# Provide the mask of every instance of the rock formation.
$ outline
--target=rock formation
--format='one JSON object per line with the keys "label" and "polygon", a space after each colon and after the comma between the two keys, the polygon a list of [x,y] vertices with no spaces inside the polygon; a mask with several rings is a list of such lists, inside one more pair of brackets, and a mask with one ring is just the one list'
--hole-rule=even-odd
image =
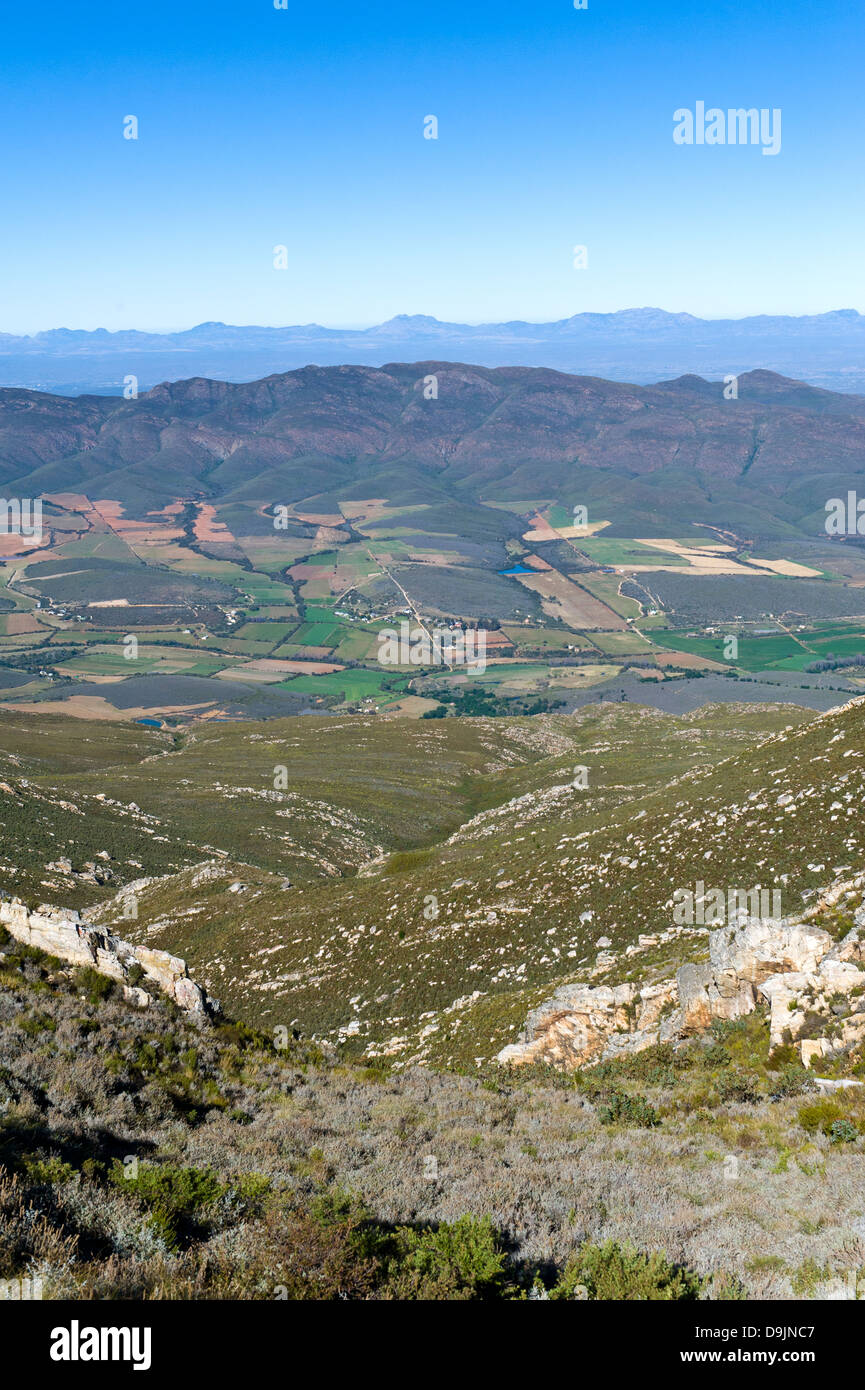
{"label": "rock formation", "polygon": [[[541,1061],[572,1070],[664,1042],[679,1042],[710,1027],[714,1019],[733,1020],[769,1003],[771,1047],[797,1042],[804,1066],[832,1052],[846,1051],[865,1040],[865,907],[857,909],[854,926],[839,942],[810,920],[749,918],[737,927],[723,927],[709,933],[709,961],[682,965],[674,979],[641,986],[632,983],[591,986],[579,983],[564,986],[529,1015],[521,1040],[498,1053],[500,1063],[518,1065]],[[807,914],[812,919],[820,908],[834,905],[851,884],[842,884]],[[865,874],[850,882],[858,890],[865,884]]]}
{"label": "rock formation", "polygon": [[136,984],[136,978],[145,978],[151,981],[186,1012],[204,1014],[219,1013],[220,1004],[190,977],[185,961],[166,952],[132,944],[105,930],[82,923],[78,913],[47,906],[31,911],[16,898],[0,900],[0,923],[17,939],[71,964],[90,967],[122,984],[125,998],[141,1007],[149,1003],[150,995]]}

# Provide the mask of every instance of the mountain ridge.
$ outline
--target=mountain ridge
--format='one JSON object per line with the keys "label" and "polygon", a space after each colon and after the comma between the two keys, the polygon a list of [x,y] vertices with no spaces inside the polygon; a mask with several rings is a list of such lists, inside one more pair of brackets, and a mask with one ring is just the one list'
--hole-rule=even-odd
{"label": "mountain ridge", "polygon": [[66,343],[72,340],[85,344],[97,339],[122,346],[132,338],[155,344],[196,340],[218,339],[224,335],[265,334],[277,339],[282,335],[315,335],[337,339],[360,340],[390,333],[399,334],[410,327],[438,332],[456,331],[465,336],[484,336],[491,331],[578,332],[584,328],[618,328],[628,331],[671,329],[696,326],[713,331],[738,329],[741,333],[757,327],[783,331],[817,325],[832,327],[843,323],[865,332],[865,315],[850,307],[803,315],[762,314],[733,317],[706,318],[683,311],[668,311],[652,305],[605,312],[581,311],[557,320],[533,320],[514,319],[473,323],[442,319],[423,313],[401,313],[364,328],[333,327],[316,323],[281,325],[229,324],[220,320],[206,320],[185,329],[164,331],[129,329],[72,329],[62,326],[29,334],[0,333],[0,353],[12,345]]}
{"label": "mountain ridge", "polygon": [[[0,487],[16,496],[76,492],[118,499],[131,515],[182,495],[270,504],[328,495],[346,498],[390,497],[394,504],[464,503],[494,496],[500,501],[540,496],[590,504],[594,516],[624,520],[634,534],[683,535],[669,509],[702,523],[745,526],[751,534],[823,533],[825,499],[846,493],[865,473],[865,397],[837,393],[762,370],[739,377],[737,399],[725,399],[723,386],[691,375],[645,387],[562,373],[547,368],[497,367],[427,360],[375,368],[362,365],[303,368],[242,385],[200,377],[162,383],[131,401],[89,395],[76,398],[0,388]],[[434,378],[436,398],[424,394]]]}
{"label": "mountain ridge", "polygon": [[121,395],[126,375],[135,375],[145,390],[161,379],[201,375],[236,381],[249,380],[311,364],[334,365],[347,360],[370,366],[382,366],[398,343],[405,358],[446,357],[450,360],[472,359],[485,366],[526,365],[642,383],[692,371],[717,376],[764,367],[836,389],[865,391],[862,345],[865,341],[865,317],[852,307],[802,315],[762,315],[709,319],[650,306],[603,313],[582,311],[547,323],[517,319],[469,324],[438,319],[431,315],[402,313],[365,328],[330,327],[314,323],[281,326],[231,325],[214,319],[174,332],[54,328],[31,334],[0,333],[0,386],[21,386],[77,394],[88,391]]}

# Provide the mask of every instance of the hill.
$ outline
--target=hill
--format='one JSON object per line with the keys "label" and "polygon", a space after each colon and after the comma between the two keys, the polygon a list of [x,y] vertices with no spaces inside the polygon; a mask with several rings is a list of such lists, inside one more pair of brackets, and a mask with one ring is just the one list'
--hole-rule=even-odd
{"label": "hill", "polygon": [[5,1297],[59,1299],[470,1299],[663,1300],[856,1297],[865,1266],[856,1175],[865,1115],[857,1089],[819,1096],[810,1073],[769,1049],[765,1015],[715,1022],[710,1033],[674,1050],[666,1046],[568,1075],[549,1068],[482,1079],[415,1068],[394,1076],[385,1065],[360,1066],[279,1026],[268,1035],[232,1021],[183,1012],[143,980],[134,1005],[111,979],[7,938],[0,929],[0,1278]]}
{"label": "hill", "polygon": [[[864,701],[820,715],[790,707],[725,704],[676,718],[635,706],[592,707],[577,714],[424,722],[354,716],[195,726],[188,734],[46,716],[2,715],[4,883],[33,907],[48,898],[56,922],[76,904],[87,922],[134,945],[185,957],[194,980],[223,1001],[225,1016],[179,1010],[142,971],[120,982],[0,936],[0,1279],[42,1281],[46,1298],[798,1298],[847,1296],[865,1271],[855,1173],[863,1141],[861,968],[865,849],[860,832]],[[737,937],[676,917],[677,900],[758,887],[776,895],[786,924],[758,919]],[[587,1017],[603,1031],[563,1056],[560,1041]],[[680,1014],[662,991],[678,971]],[[536,1044],[517,1070],[503,1063]],[[275,758],[289,775],[273,787]]]}

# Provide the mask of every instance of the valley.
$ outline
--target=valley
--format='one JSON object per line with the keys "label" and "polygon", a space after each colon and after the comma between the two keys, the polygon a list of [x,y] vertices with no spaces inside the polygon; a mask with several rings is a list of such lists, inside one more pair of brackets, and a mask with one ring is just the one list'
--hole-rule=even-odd
{"label": "valley", "polygon": [[[0,463],[5,491],[41,500],[42,532],[0,535],[0,916],[0,1154],[11,1175],[0,1190],[0,1226],[20,1260],[36,1258],[15,1203],[39,1215],[53,1296],[268,1297],[278,1273],[295,1298],[824,1298],[864,1268],[854,1174],[865,1132],[861,933],[865,925],[865,551],[858,537],[826,534],[822,499],[858,486],[865,403],[756,371],[733,402],[697,377],[641,388],[538,371],[427,364],[305,370],[246,385],[188,380],[127,402],[0,391]],[[745,925],[707,918],[706,902],[744,903]],[[120,1154],[141,1160],[133,1186],[121,1188]],[[437,400],[418,392],[431,370],[440,380]]]}
{"label": "valley", "polygon": [[[480,701],[478,712],[517,715],[630,698],[638,681],[646,703],[682,710],[696,700],[662,687],[707,679],[705,700],[736,699],[739,681],[770,683],[773,698],[824,709],[862,688],[865,653],[865,549],[859,537],[826,535],[824,499],[855,486],[865,403],[758,371],[742,378],[740,398],[730,402],[697,377],[640,389],[533,369],[486,369],[429,363],[383,369],[309,368],[248,386],[201,382],[174,383],[127,402],[0,390],[0,472],[6,492],[39,493],[42,532],[0,535],[0,704],[112,720],[132,718],[175,729],[202,720],[357,712],[447,718]],[[406,621],[414,631],[467,634],[484,652],[483,670],[385,659],[387,636]],[[417,387],[431,365],[441,381],[438,399],[426,401]],[[750,430],[762,439],[757,462],[743,444]],[[529,474],[542,495],[525,494]]]}

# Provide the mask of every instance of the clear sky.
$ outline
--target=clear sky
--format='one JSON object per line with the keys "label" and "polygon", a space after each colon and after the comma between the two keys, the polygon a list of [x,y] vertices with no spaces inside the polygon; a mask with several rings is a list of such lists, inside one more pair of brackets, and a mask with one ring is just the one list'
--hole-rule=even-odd
{"label": "clear sky", "polygon": [[[576,312],[651,305],[712,317],[865,308],[863,278],[865,81],[865,8],[856,0],[592,0],[579,12],[570,0],[326,0],[274,9],[273,0],[84,0],[84,4],[8,0],[4,8],[0,94],[0,332],[32,332],[52,327],[178,329],[209,319],[234,323],[368,325],[400,313],[427,313],[449,320],[556,319]],[[782,149],[774,158],[757,147],[674,145],[673,112],[702,100],[708,106],[782,109]],[[122,138],[126,115],[139,118],[139,140]],[[273,246],[288,247],[288,269],[273,269]],[[439,119],[439,139],[422,138],[426,115]],[[588,246],[588,268],[573,268],[576,244]]]}

